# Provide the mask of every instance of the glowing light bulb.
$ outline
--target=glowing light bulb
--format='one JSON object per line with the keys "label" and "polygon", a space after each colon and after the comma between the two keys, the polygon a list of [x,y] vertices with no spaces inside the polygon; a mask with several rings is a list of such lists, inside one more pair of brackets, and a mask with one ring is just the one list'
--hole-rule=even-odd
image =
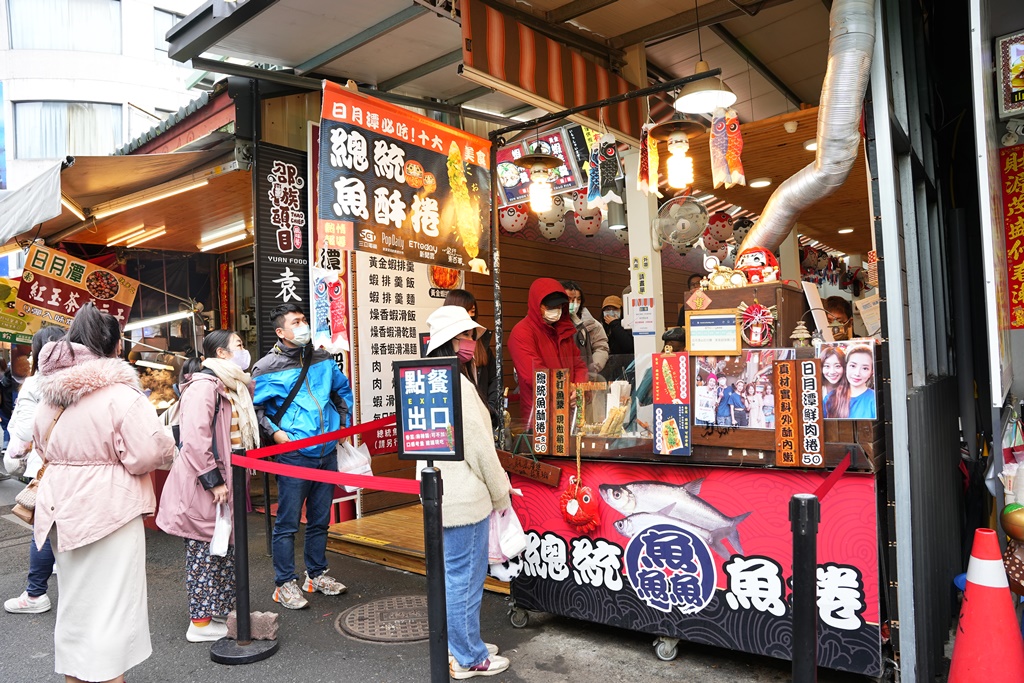
{"label": "glowing light bulb", "polygon": [[694,183],[694,170],[693,159],[688,157],[684,151],[682,152],[675,152],[668,158],[667,162],[668,184],[674,188],[683,189]]}
{"label": "glowing light bulb", "polygon": [[546,177],[542,178],[534,177],[529,188],[529,195],[531,207],[536,213],[541,213],[551,210],[553,205],[551,184]]}

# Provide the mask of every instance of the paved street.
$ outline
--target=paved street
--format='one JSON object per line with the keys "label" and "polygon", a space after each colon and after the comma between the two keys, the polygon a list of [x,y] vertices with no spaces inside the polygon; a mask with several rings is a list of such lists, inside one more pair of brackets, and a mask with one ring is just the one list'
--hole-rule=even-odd
{"label": "paved street", "polygon": [[[340,597],[313,596],[310,609],[295,612],[281,609],[281,646],[277,655],[261,663],[239,667],[220,666],[209,661],[208,645],[188,643],[183,636],[188,624],[182,565],[184,553],[181,540],[148,530],[149,602],[154,655],[128,675],[129,683],[198,683],[223,682],[323,683],[352,680],[386,683],[422,683],[429,680],[427,643],[381,644],[357,641],[340,634],[334,623],[341,612],[352,606],[391,595],[425,594],[424,578],[330,553],[332,573],[351,587],[349,593]],[[483,629],[487,639],[497,643],[512,661],[510,672],[484,680],[511,682],[547,683],[639,680],[683,682],[785,681],[790,679],[788,662],[680,642],[679,658],[666,664],[655,657],[650,636],[541,614],[532,614],[527,628],[517,630],[509,624],[504,598],[487,593],[483,605]],[[0,622],[5,650],[0,670],[0,681],[20,682],[59,681],[53,673],[53,611],[40,615],[11,615],[0,611]],[[29,530],[8,515],[18,483],[0,481],[0,597],[13,597],[23,590],[28,561]],[[271,562],[266,555],[261,517],[251,516],[252,609],[273,611]],[[818,680],[830,683],[853,683],[870,678],[823,671]],[[50,580],[50,597],[59,602],[59,579]]]}

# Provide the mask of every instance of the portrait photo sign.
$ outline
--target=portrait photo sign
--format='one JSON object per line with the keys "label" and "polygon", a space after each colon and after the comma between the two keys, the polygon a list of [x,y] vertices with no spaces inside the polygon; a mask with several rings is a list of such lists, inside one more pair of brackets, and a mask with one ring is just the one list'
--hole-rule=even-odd
{"label": "portrait photo sign", "polygon": [[856,420],[877,420],[878,409],[875,388],[875,339],[854,339],[838,342],[822,344],[816,354],[822,365],[823,419]]}

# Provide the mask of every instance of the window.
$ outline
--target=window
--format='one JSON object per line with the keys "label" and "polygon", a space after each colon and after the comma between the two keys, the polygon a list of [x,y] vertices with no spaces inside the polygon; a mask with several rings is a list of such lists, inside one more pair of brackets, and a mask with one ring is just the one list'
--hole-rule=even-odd
{"label": "window", "polygon": [[156,61],[170,61],[176,64],[182,64],[171,60],[168,56],[168,51],[169,45],[165,38],[170,29],[182,19],[183,15],[159,9],[154,9],[154,32],[153,36]]}
{"label": "window", "polygon": [[109,155],[122,144],[122,107],[118,104],[71,102],[18,102],[14,103],[15,143],[15,154],[18,159],[59,158],[67,155]]}
{"label": "window", "polygon": [[47,49],[121,53],[121,4],[119,0],[8,0],[12,49]]}

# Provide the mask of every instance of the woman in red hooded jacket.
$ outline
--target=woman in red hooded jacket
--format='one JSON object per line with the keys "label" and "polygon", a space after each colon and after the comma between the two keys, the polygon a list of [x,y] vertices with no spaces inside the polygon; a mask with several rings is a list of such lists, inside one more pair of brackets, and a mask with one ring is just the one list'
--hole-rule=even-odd
{"label": "woman in red hooded jacket", "polygon": [[568,311],[568,298],[560,282],[552,278],[539,278],[530,286],[527,316],[514,326],[509,337],[509,349],[518,378],[521,414],[528,417],[527,428],[532,428],[533,420],[535,370],[541,368],[551,369],[568,368],[572,370],[572,377],[574,384],[588,381],[588,371],[574,338],[576,330]]}

